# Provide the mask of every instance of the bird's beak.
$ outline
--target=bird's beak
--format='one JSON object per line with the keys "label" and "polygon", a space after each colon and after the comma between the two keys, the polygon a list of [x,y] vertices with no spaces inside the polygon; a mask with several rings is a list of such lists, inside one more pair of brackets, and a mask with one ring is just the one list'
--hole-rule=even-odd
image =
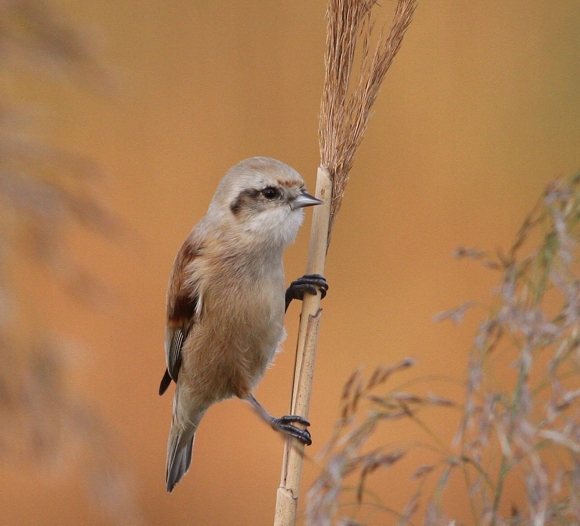
{"label": "bird's beak", "polygon": [[323,204],[323,201],[307,193],[302,189],[300,193],[291,204],[291,208],[294,210],[299,209],[305,207]]}

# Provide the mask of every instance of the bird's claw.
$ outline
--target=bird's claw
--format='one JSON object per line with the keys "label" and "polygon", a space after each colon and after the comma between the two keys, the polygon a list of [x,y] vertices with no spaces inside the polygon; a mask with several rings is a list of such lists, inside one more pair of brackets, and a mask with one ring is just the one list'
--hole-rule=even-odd
{"label": "bird's claw", "polygon": [[306,445],[311,445],[312,441],[311,436],[308,430],[299,428],[293,425],[295,422],[309,427],[310,423],[304,418],[297,415],[286,415],[278,418],[273,418],[271,425],[274,430],[292,437]]}
{"label": "bird's claw", "polygon": [[303,300],[304,294],[307,293],[315,296],[320,290],[321,300],[325,297],[328,290],[328,285],[325,278],[321,275],[317,274],[307,274],[291,283],[286,292],[286,298],[288,303],[294,299]]}

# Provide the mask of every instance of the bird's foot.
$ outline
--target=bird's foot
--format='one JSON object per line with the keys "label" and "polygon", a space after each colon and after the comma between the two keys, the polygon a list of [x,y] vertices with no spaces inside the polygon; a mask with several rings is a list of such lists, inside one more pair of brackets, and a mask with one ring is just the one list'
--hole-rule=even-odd
{"label": "bird's foot", "polygon": [[273,429],[281,433],[295,438],[303,444],[307,445],[311,445],[312,443],[311,435],[307,429],[302,429],[293,425],[295,422],[309,427],[310,423],[304,418],[297,415],[288,415],[277,418],[272,418],[271,425]]}
{"label": "bird's foot", "polygon": [[320,290],[321,300],[325,297],[328,290],[328,285],[326,280],[322,275],[316,274],[307,274],[292,282],[286,291],[286,309],[293,299],[303,300],[305,293],[316,295]]}

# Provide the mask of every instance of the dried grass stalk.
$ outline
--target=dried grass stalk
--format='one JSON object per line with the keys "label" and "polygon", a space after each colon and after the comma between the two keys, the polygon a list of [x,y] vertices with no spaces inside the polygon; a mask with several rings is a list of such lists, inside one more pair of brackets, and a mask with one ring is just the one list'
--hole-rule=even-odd
{"label": "dried grass stalk", "polygon": [[[310,526],[390,524],[436,526],[467,523],[482,526],[559,525],[580,525],[580,172],[569,180],[559,180],[550,185],[519,231],[509,252],[496,254],[493,269],[500,269],[500,280],[473,340],[465,378],[448,381],[464,390],[464,404],[407,390],[412,385],[417,386],[416,380],[394,387],[389,379],[413,364],[409,359],[390,367],[377,367],[367,379],[358,369],[345,383],[334,434],[318,456],[323,466],[307,497],[306,524]],[[452,444],[429,428],[434,408],[455,408],[461,423]],[[391,486],[404,484],[409,499],[403,509],[394,506]],[[475,259],[488,268],[491,254],[473,249],[460,249],[457,254]],[[401,442],[396,422],[417,424],[412,440]],[[469,504],[471,515],[468,522],[459,522],[457,502]],[[414,467],[412,476],[401,478],[401,472],[385,472],[401,460],[401,468]],[[429,393],[435,377],[429,376],[422,379]],[[383,478],[370,482],[380,468]],[[441,318],[455,319],[453,311]],[[453,421],[453,414],[446,414],[446,421]]]}
{"label": "dried grass stalk", "polygon": [[[375,498],[369,499],[371,493],[376,496],[367,486],[374,473],[387,470],[407,458],[409,454],[421,449],[423,454],[427,448],[441,450],[441,455],[445,457],[444,448],[431,441],[431,432],[419,416],[422,411],[445,407],[456,407],[452,401],[429,395],[420,396],[403,390],[403,385],[393,386],[394,376],[398,377],[416,363],[411,357],[389,367],[378,366],[367,379],[358,368],[345,385],[341,402],[341,408],[332,437],[318,455],[323,467],[308,493],[308,500],[306,508],[306,523],[310,526],[324,526],[354,524],[364,526],[360,521],[366,517],[365,509],[371,500],[376,506],[371,508],[375,513],[386,512],[394,517],[398,515],[410,517],[415,513],[423,489],[421,481],[440,465],[421,465],[415,471],[413,478],[418,481],[418,488],[403,514],[398,514]],[[371,437],[386,435],[397,436],[397,422],[413,422],[417,427],[417,433],[412,443],[381,443],[378,447],[371,443]],[[442,466],[449,467],[449,463],[441,462]],[[384,524],[388,522],[372,522]]]}
{"label": "dried grass stalk", "polygon": [[[356,152],[363,138],[371,109],[386,73],[400,47],[416,6],[416,0],[398,0],[393,19],[386,36],[382,33],[372,55],[369,48],[374,25],[372,15],[376,0],[329,0],[327,11],[327,41],[325,57],[326,74],[321,105],[319,136],[321,163],[317,176],[316,195],[326,203],[314,210],[307,272],[323,274],[332,225],[340,207]],[[302,306],[291,407],[291,413],[307,417],[308,413],[320,319],[320,296],[306,296]],[[303,446],[289,442],[285,448],[281,482],[277,497],[275,526],[291,526],[295,524],[302,465]],[[357,81],[351,84],[351,78],[357,47],[362,41],[361,68]]]}
{"label": "dried grass stalk", "polygon": [[[330,229],[340,208],[356,152],[362,141],[368,122],[371,108],[375,101],[384,78],[401,44],[416,7],[416,0],[399,0],[386,38],[383,29],[372,56],[369,49],[374,23],[371,12],[377,0],[330,0],[327,14],[328,20],[327,42],[325,55],[326,75],[322,98],[319,128],[319,142],[321,165],[329,171],[332,182],[332,202],[330,214]],[[361,68],[356,84],[352,88],[351,75],[355,60],[355,52],[360,38],[362,42]]]}
{"label": "dried grass stalk", "polygon": [[[31,279],[28,264],[41,265],[76,298],[91,306],[103,298],[104,288],[77,263],[66,242],[70,227],[82,226],[117,240],[121,225],[101,202],[96,184],[103,173],[96,163],[78,154],[55,147],[38,133],[34,111],[27,110],[29,87],[48,79],[62,82],[73,80],[92,91],[106,89],[104,71],[97,64],[93,48],[78,29],[69,24],[44,0],[0,0],[0,71],[3,80],[0,87],[0,455],[6,467],[21,470],[42,479],[59,474],[64,465],[80,464],[91,496],[108,518],[108,523],[129,526],[144,523],[119,454],[120,446],[109,428],[87,401],[79,399],[67,383],[68,365],[66,357],[76,350],[48,333],[45,320],[38,313],[34,298],[28,298],[15,277],[19,271]],[[12,84],[27,88],[13,93]],[[33,75],[29,78],[21,73],[26,70]]]}

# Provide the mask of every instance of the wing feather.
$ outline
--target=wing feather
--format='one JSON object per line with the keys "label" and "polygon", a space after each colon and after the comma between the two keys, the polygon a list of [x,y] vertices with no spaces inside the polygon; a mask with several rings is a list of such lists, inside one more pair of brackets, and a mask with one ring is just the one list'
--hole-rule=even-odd
{"label": "wing feather", "polygon": [[172,380],[177,382],[182,360],[182,349],[196,318],[200,313],[196,312],[199,299],[196,283],[189,278],[188,273],[191,264],[199,255],[201,248],[200,243],[194,243],[191,234],[183,244],[176,257],[169,283],[167,297],[167,319],[165,344],[166,370],[160,384],[159,393],[163,394],[170,384]]}
{"label": "wing feather", "polygon": [[178,327],[173,331],[173,335],[170,344],[168,359],[168,371],[171,377],[176,381],[177,379],[182,358],[181,355],[181,351],[184,340],[184,336],[183,327]]}

